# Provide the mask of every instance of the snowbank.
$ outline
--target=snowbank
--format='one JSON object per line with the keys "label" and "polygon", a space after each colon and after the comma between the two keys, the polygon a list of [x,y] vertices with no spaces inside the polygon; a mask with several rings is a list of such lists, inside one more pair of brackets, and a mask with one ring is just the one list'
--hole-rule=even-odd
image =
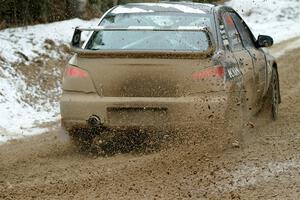
{"label": "snowbank", "polygon": [[85,21],[78,19],[73,19],[71,20],[57,22],[49,24],[38,25],[18,28],[11,28],[0,31],[0,142],[4,142],[8,140],[21,137],[45,132],[45,128],[39,128],[41,123],[55,121],[59,119],[59,104],[56,102],[51,104],[48,99],[41,99],[40,104],[33,107],[22,100],[21,95],[21,91],[32,89],[28,92],[35,93],[34,89],[28,88],[22,76],[16,72],[14,65],[18,63],[24,63],[28,65],[36,58],[43,54],[47,54],[52,58],[62,58],[61,52],[49,49],[45,44],[45,40],[49,40],[54,41],[55,45],[66,44],[70,42],[73,32],[73,28],[77,26],[91,26],[96,24],[98,20]]}
{"label": "snowbank", "polygon": [[0,74],[5,74],[5,71],[10,68],[10,72],[0,78],[0,116],[0,142],[10,139],[38,133],[42,133],[44,130],[40,128],[34,127],[40,122],[50,120],[55,120],[57,117],[57,109],[54,109],[49,112],[42,111],[38,111],[32,107],[28,105],[21,100],[20,95],[19,89],[26,87],[25,83],[20,77],[11,75],[16,74],[9,64],[5,64],[3,69],[1,64],[1,69]]}
{"label": "snowbank", "polygon": [[[0,50],[1,56],[5,58],[8,63],[23,61],[21,56],[15,52],[21,52],[25,55],[31,60],[34,58],[39,56],[39,54],[48,53],[46,48],[44,47],[46,39],[51,39],[57,44],[66,44],[70,42],[73,33],[73,29],[77,26],[87,26],[94,25],[97,21],[94,20],[90,21],[85,21],[78,19],[72,19],[72,20],[50,23],[52,24],[45,24],[25,27],[17,28],[11,28],[0,31],[0,42],[1,40]],[[53,51],[52,53],[52,57],[58,57],[57,52]]]}

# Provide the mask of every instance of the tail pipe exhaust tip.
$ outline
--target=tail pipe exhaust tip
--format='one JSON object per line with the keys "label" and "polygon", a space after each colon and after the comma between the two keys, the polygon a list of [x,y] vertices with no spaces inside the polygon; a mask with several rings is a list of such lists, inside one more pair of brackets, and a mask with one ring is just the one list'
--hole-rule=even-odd
{"label": "tail pipe exhaust tip", "polygon": [[92,127],[99,127],[101,125],[101,121],[100,117],[99,117],[95,115],[91,116],[87,121],[88,125]]}

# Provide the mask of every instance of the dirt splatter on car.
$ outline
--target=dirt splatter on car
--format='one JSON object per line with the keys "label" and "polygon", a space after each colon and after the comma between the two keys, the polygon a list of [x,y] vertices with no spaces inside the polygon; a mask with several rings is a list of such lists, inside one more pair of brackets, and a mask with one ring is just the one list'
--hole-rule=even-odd
{"label": "dirt splatter on car", "polygon": [[[112,8],[101,18],[99,26],[86,28],[77,26],[74,33],[72,44],[75,54],[66,67],[63,80],[63,92],[61,103],[62,126],[75,138],[96,138],[105,131],[110,130],[134,128],[140,130],[154,129],[160,131],[171,131],[193,127],[204,130],[223,124],[224,130],[228,131],[232,143],[237,144],[239,137],[238,127],[242,125],[244,120],[258,112],[266,101],[272,109],[272,117],[276,120],[278,113],[278,105],[281,101],[276,60],[264,48],[272,46],[274,40],[270,37],[262,35],[255,39],[249,28],[240,16],[231,7],[179,2],[173,3],[147,3],[129,4]],[[81,43],[81,35],[82,31],[91,31],[90,36],[85,43]],[[84,136],[92,131],[86,131],[82,134],[75,134],[80,130],[94,129],[92,136]]]}

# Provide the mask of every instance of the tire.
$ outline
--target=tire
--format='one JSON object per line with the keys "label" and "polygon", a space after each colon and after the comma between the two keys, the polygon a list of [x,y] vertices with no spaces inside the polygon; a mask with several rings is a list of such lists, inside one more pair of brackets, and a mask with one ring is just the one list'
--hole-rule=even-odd
{"label": "tire", "polygon": [[269,95],[268,102],[271,107],[271,116],[273,121],[275,121],[278,119],[278,115],[280,100],[280,94],[279,83],[278,72],[276,68],[273,68],[273,70],[270,84],[269,91]]}

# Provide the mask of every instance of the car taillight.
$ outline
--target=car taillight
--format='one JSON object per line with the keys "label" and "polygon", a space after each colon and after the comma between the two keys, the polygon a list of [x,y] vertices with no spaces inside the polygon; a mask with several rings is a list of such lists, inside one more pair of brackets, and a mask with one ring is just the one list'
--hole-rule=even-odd
{"label": "car taillight", "polygon": [[84,78],[88,77],[88,73],[81,69],[74,66],[69,65],[66,69],[66,76],[74,78]]}
{"label": "car taillight", "polygon": [[225,71],[224,67],[220,65],[212,67],[202,70],[203,71],[200,71],[194,72],[192,75],[193,80],[199,80],[212,77],[224,77]]}

